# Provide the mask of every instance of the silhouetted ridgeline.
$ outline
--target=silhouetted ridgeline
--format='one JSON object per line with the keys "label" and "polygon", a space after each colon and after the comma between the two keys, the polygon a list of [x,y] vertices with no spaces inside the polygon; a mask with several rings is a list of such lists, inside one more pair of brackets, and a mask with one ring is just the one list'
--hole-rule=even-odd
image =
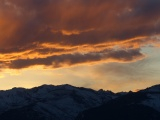
{"label": "silhouetted ridgeline", "polygon": [[76,87],[68,85],[52,86],[54,85],[45,85],[30,89],[19,88],[15,88],[10,90],[4,91],[0,91],[0,120],[160,120],[160,84],[135,93],[134,92],[124,93],[120,93],[116,94],[109,91],[102,91],[104,90],[95,91],[91,89],[81,88]]}

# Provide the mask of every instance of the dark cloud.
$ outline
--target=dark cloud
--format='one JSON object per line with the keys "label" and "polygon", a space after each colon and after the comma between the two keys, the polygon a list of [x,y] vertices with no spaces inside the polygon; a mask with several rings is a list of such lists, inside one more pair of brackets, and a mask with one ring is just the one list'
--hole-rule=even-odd
{"label": "dark cloud", "polygon": [[[114,52],[113,47],[130,39],[141,37],[145,36],[149,38],[151,36],[160,34],[160,17],[159,13],[160,9],[160,0],[136,0],[132,1],[126,0],[81,0],[0,0],[0,31],[2,31],[0,34],[0,54],[6,55],[4,54],[20,53],[30,50],[27,54],[29,55],[34,53],[43,54],[50,54],[52,55],[41,58],[39,56],[35,56],[35,59],[28,59],[19,57],[15,58],[16,54],[14,54],[14,59],[11,63],[10,67],[15,68],[21,68],[37,64],[50,65],[55,61],[58,63],[62,63],[68,60],[70,65],[91,61],[101,61],[103,57],[98,53],[95,55],[86,50],[83,56],[79,50],[74,49],[75,46],[81,48],[86,45],[91,46],[96,49],[101,49],[94,46],[101,44],[106,46],[106,49],[112,49],[107,55],[110,54],[111,58],[126,61],[133,61],[135,56],[139,56],[143,55],[138,50],[133,52],[134,51],[127,50],[127,52],[122,50]],[[140,48],[142,44],[148,44],[149,39],[139,39],[139,43],[136,48]],[[52,44],[56,48],[43,47],[42,48],[42,44]],[[128,42],[129,46],[134,46],[132,45],[138,42],[133,40],[132,42]],[[60,53],[56,56],[53,56],[54,53]],[[70,54],[64,52],[66,51],[70,52]],[[76,51],[79,54],[75,54]],[[81,59],[78,57],[83,57]],[[8,62],[11,60],[9,58]],[[108,46],[111,48],[107,48]],[[77,59],[79,58],[79,62]]]}
{"label": "dark cloud", "polygon": [[[113,39],[119,40],[120,39],[126,39],[143,35],[148,35],[153,34],[155,28],[154,24],[159,17],[158,14],[160,3],[156,0],[151,1],[149,0],[145,1],[143,0],[131,2],[124,0],[120,2],[116,0],[111,2],[110,0],[104,1],[100,1],[94,0],[88,2],[81,0],[75,1],[71,0],[69,1],[63,0],[59,1],[55,0],[37,1],[30,0],[26,1],[22,0],[23,1],[12,1],[8,0],[9,3],[18,8],[13,7],[5,6],[11,10],[15,8],[15,15],[18,11],[22,13],[17,17],[18,23],[15,33],[9,40],[10,42],[14,39],[12,43],[16,45],[31,44],[36,41],[37,42],[49,42],[76,45],[89,43],[87,44],[91,44],[95,43],[100,43],[112,40]],[[88,29],[92,28],[96,31],[86,32],[80,35],[66,36],[62,35],[64,34],[50,32],[52,30],[56,30],[60,31],[64,29],[69,31],[76,30],[82,31]],[[146,19],[149,13],[150,17]],[[15,16],[11,15],[14,17],[11,19],[15,19]],[[7,12],[9,16],[11,14]],[[159,32],[159,30],[156,31]]]}
{"label": "dark cloud", "polygon": [[132,49],[133,50],[126,50],[128,51],[123,50],[117,51],[109,51],[102,53],[94,53],[82,54],[76,53],[78,54],[66,54],[44,58],[26,59],[20,59],[13,61],[12,60],[10,64],[9,62],[9,67],[11,68],[18,69],[25,68],[34,65],[38,65],[53,66],[51,67],[56,68],[71,65],[82,64],[87,63],[91,63],[101,61],[106,62],[111,59],[114,61],[123,62],[133,61],[139,59],[141,59],[145,56],[138,51],[140,50],[134,49],[136,50]]}

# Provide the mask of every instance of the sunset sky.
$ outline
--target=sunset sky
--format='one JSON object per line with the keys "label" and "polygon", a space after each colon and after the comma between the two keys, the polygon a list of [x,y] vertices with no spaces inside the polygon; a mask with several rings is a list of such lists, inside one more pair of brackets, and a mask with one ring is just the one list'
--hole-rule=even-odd
{"label": "sunset sky", "polygon": [[76,86],[97,89],[111,90],[115,92],[141,89],[156,84],[160,84],[160,0],[0,0],[0,89],[2,90],[14,87],[22,87],[29,88],[45,84],[51,84],[55,85],[64,84],[70,84]]}

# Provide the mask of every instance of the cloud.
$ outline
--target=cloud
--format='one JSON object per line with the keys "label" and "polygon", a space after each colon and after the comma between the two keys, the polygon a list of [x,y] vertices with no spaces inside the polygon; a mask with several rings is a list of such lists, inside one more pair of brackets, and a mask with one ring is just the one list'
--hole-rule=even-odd
{"label": "cloud", "polygon": [[18,69],[29,67],[35,65],[41,65],[50,66],[54,68],[57,68],[66,66],[70,66],[80,64],[91,64],[102,61],[103,62],[111,62],[115,61],[120,62],[129,62],[137,60],[139,60],[145,57],[143,54],[141,54],[139,50],[135,49],[131,50],[124,51],[126,50],[116,51],[106,51],[97,53],[79,54],[80,53],[72,54],[66,54],[53,56],[45,58],[26,59],[19,59],[12,61],[8,64],[9,68]]}
{"label": "cloud", "polygon": [[[160,4],[159,0],[136,0],[132,1],[124,0],[118,1],[120,0],[86,0],[39,0],[1,0],[0,3],[0,51],[1,61],[8,66],[12,68],[22,68],[38,64],[45,65],[52,65],[54,62],[58,64],[57,66],[63,66],[64,63],[69,65],[92,62],[100,62],[104,59],[112,58],[114,62],[116,60],[118,61],[130,61],[139,60],[136,56],[143,56],[138,49],[140,49],[143,45],[156,43],[160,39],[153,40],[151,36],[158,36],[160,33],[160,15],[159,17]],[[115,46],[123,47],[122,48],[115,52]],[[103,51],[109,49],[107,55]],[[133,49],[132,53],[130,49]]]}
{"label": "cloud", "polygon": [[[156,57],[151,58],[141,59],[141,60],[137,62],[127,63],[126,64],[114,63],[104,64],[98,65],[93,69],[92,70],[93,73],[97,79],[103,79],[107,80],[120,81],[118,80],[126,81],[127,83],[132,81],[136,82],[137,81],[144,81],[142,82],[150,81],[154,82],[159,80],[159,69],[158,64],[159,58],[156,54]],[[128,87],[130,87],[129,85]]]}

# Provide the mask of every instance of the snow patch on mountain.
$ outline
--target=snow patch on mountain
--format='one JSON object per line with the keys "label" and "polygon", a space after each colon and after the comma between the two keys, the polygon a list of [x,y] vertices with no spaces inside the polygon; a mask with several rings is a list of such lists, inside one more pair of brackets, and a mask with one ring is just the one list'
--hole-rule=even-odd
{"label": "snow patch on mountain", "polygon": [[35,111],[41,115],[47,116],[47,118],[52,119],[62,120],[66,119],[67,120],[71,120],[77,116],[79,112],[80,112],[87,109],[101,105],[106,102],[115,98],[119,96],[109,91],[105,91],[101,90],[99,91],[95,91],[90,89],[74,87],[69,85],[61,85],[57,86],[49,85],[41,85],[43,86],[32,88],[33,89],[15,88],[5,91],[0,91],[0,112],[1,114],[7,111],[24,107],[31,107],[32,110]]}

